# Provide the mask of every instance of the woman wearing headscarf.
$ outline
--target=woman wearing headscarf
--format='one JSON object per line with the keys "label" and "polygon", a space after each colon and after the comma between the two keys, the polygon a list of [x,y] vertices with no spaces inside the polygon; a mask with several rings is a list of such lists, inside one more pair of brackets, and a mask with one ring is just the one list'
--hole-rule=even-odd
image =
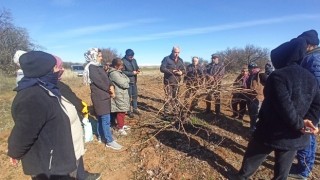
{"label": "woman wearing headscarf", "polygon": [[102,52],[97,48],[93,48],[85,53],[85,57],[88,63],[85,68],[84,75],[84,84],[90,84],[91,95],[91,99],[94,107],[95,112],[98,118],[98,125],[97,130],[98,134],[98,138],[101,138],[102,133],[104,135],[103,140],[107,141],[106,142],[106,146],[116,150],[119,150],[123,147],[113,139],[110,127],[111,123],[110,124],[111,101],[111,96],[113,93],[111,90],[111,83],[109,79],[107,74],[101,65],[102,57]]}
{"label": "woman wearing headscarf", "polygon": [[71,89],[69,86],[61,81],[61,77],[64,71],[62,59],[56,56],[55,57],[56,61],[56,65],[59,71],[58,76],[58,81],[57,85],[61,93],[61,102],[65,109],[70,121],[71,127],[72,138],[73,142],[74,150],[77,161],[77,169],[70,175],[79,180],[94,180],[99,179],[101,175],[98,173],[90,173],[85,171],[84,166],[83,160],[83,156],[85,152],[84,147],[83,135],[83,131],[80,118],[78,114],[82,111],[83,107],[82,102]]}

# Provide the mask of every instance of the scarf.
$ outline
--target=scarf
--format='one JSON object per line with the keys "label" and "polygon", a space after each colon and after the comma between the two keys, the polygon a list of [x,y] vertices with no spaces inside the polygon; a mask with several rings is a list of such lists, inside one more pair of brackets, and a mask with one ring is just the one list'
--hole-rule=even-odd
{"label": "scarf", "polygon": [[83,74],[83,83],[86,85],[88,85],[92,83],[92,82],[89,76],[90,75],[89,68],[90,65],[100,66],[100,64],[101,63],[97,62],[97,58],[99,51],[98,53],[98,48],[92,48],[90,49],[84,53],[84,56],[86,60],[89,63],[85,66]]}
{"label": "scarf", "polygon": [[83,83],[86,85],[88,85],[92,83],[92,81],[89,76],[90,73],[89,68],[90,65],[99,66],[100,66],[100,63],[96,62],[92,62],[94,61],[90,62],[85,66],[83,74]]}
{"label": "scarf", "polygon": [[57,86],[58,76],[59,72],[53,73],[54,72],[50,72],[46,75],[38,78],[34,78],[24,77],[18,82],[18,86],[13,90],[18,92],[24,89],[26,89],[33,86],[40,85],[46,88],[47,89],[59,98],[61,98],[61,94],[59,89]]}

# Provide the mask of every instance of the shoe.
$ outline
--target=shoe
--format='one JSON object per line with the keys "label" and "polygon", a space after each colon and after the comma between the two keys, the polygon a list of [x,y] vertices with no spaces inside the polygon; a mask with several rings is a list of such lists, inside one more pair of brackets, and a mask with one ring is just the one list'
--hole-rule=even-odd
{"label": "shoe", "polygon": [[129,118],[134,118],[134,116],[132,112],[128,112],[127,114]]}
{"label": "shoe", "polygon": [[122,146],[115,141],[113,141],[109,143],[106,143],[106,147],[107,147],[111,148],[115,150],[119,150],[124,146]]}
{"label": "shoe", "polygon": [[229,173],[230,174],[227,174],[228,179],[231,180],[243,180],[246,179],[237,174],[233,174]]}
{"label": "shoe", "polygon": [[132,128],[131,127],[127,125],[124,125],[123,128],[124,130],[128,130]]}
{"label": "shoe", "polygon": [[290,174],[287,176],[295,179],[306,180],[307,180],[307,177],[305,177],[299,174]]}
{"label": "shoe", "polygon": [[101,178],[101,174],[99,173],[87,173],[87,178],[86,176],[85,180],[99,180]]}
{"label": "shoe", "polygon": [[97,138],[98,142],[98,143],[102,143],[101,137],[99,137]]}
{"label": "shoe", "polygon": [[135,110],[134,108],[133,113],[137,115],[141,115],[141,114],[136,108]]}
{"label": "shoe", "polygon": [[128,135],[124,128],[120,129],[119,128],[118,132],[120,135],[127,136]]}

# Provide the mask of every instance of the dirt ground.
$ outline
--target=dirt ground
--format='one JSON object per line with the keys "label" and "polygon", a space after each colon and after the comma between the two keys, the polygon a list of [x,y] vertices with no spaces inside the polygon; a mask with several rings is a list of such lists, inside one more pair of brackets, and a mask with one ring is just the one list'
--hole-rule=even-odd
{"label": "dirt ground", "polygon": [[[243,121],[230,118],[231,113],[230,108],[230,92],[223,92],[222,99],[222,115],[218,116],[214,114],[204,114],[204,103],[200,102],[194,113],[193,118],[194,125],[186,125],[184,132],[179,130],[178,126],[162,120],[159,115],[163,105],[163,90],[161,77],[160,73],[152,74],[145,72],[139,77],[138,87],[139,93],[138,105],[142,114],[131,119],[127,117],[125,122],[132,127],[128,136],[118,136],[115,132],[114,135],[118,142],[126,147],[121,151],[116,151],[106,148],[103,143],[99,143],[95,140],[85,144],[86,152],[84,156],[85,169],[90,172],[98,172],[102,174],[102,179],[107,180],[148,179],[193,179],[204,179],[206,180],[227,179],[227,173],[234,172],[240,168],[243,156],[249,139],[248,128],[248,114]],[[17,167],[12,167],[6,154],[7,148],[7,139],[11,129],[0,132],[0,179],[31,179],[23,174],[21,164]],[[251,179],[271,179],[274,160],[271,154],[254,175]],[[81,80],[66,81],[78,96],[88,102],[90,102],[89,88],[80,85]],[[316,156],[316,162],[312,175],[309,179],[320,179],[320,161],[319,146]]]}

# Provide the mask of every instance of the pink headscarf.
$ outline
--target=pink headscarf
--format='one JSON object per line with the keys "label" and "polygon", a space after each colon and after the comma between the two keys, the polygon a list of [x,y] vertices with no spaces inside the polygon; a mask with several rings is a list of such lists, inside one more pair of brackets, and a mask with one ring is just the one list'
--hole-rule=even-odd
{"label": "pink headscarf", "polygon": [[61,77],[64,71],[63,64],[63,62],[61,58],[57,56],[54,55],[54,56],[56,60],[56,65],[58,69],[59,67],[59,74],[58,79],[61,80]]}

